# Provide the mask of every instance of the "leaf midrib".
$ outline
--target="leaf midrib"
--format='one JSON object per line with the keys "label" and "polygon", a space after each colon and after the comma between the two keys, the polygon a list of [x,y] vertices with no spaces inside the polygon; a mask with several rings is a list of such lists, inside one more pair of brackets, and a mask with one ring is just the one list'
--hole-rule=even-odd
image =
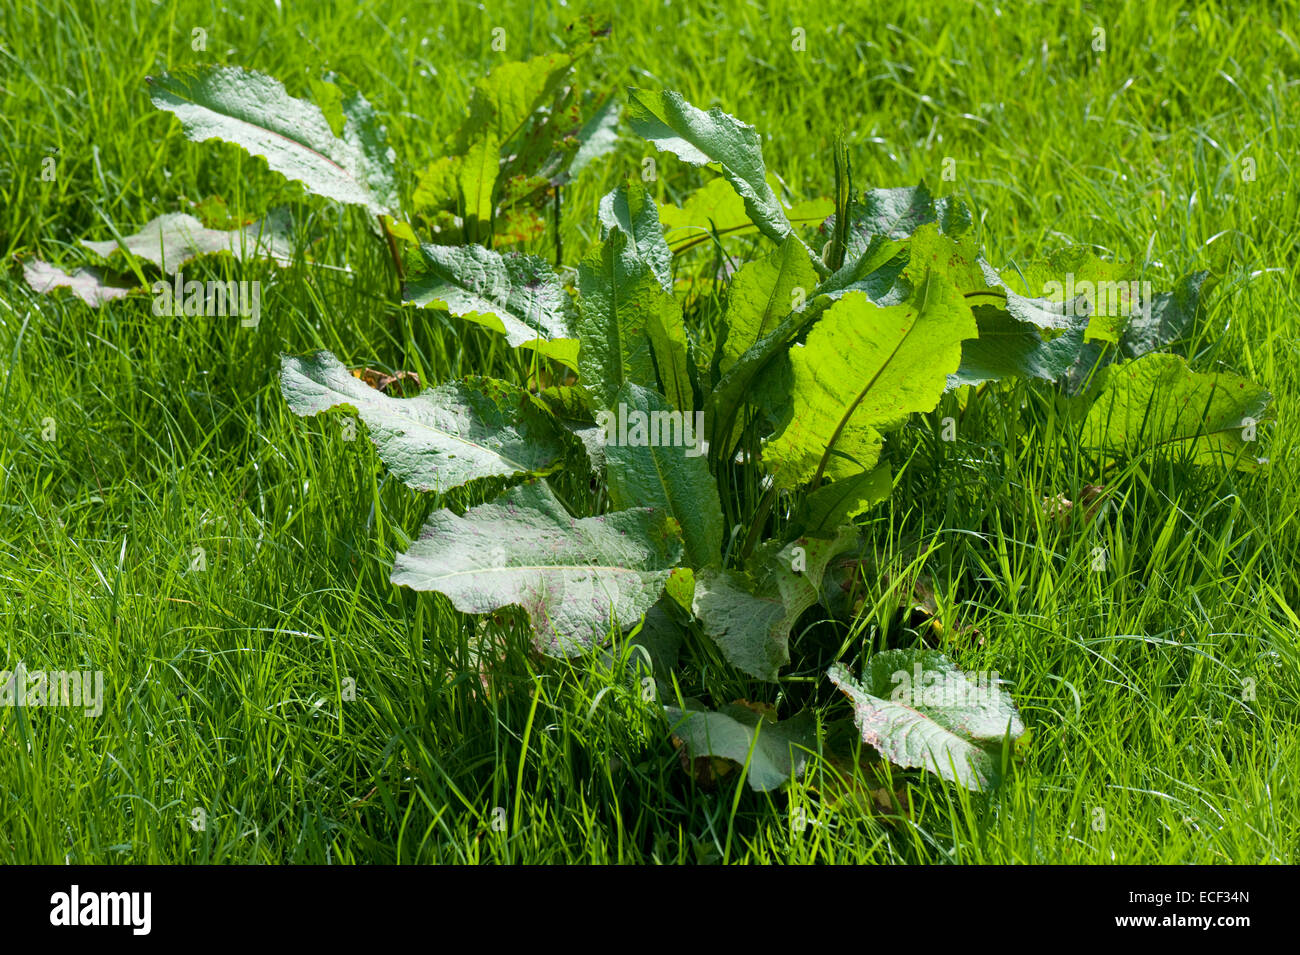
{"label": "leaf midrib", "polygon": [[920,323],[928,301],[932,272],[927,271],[919,302],[917,306],[915,318],[897,342],[893,350],[860,392],[840,420],[827,445],[810,486],[810,493],[818,488],[835,444],[844,428],[868,393],[876,384],[885,371],[895,360],[900,350]]}

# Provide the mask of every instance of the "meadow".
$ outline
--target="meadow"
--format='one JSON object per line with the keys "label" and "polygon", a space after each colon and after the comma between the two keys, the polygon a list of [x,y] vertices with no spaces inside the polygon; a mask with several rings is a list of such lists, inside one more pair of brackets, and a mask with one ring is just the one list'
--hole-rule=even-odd
{"label": "meadow", "polygon": [[[0,669],[103,671],[104,711],[0,707],[0,862],[17,863],[422,863],[441,862],[1295,864],[1300,843],[1300,594],[1296,415],[1300,408],[1299,8],[1293,3],[1189,4],[800,3],[350,3],[0,2]],[[1001,267],[1087,244],[1103,259],[1137,264],[1159,289],[1200,268],[1217,277],[1185,354],[1194,369],[1242,374],[1273,395],[1253,472],[1197,466],[1157,452],[1101,475],[1080,442],[1080,428],[1041,382],[1015,381],[960,405],[952,394],[891,438],[893,493],[861,519],[880,563],[833,642],[854,647],[931,639],[969,670],[995,670],[1006,679],[1028,731],[1000,787],[977,793],[917,771],[854,788],[818,760],[781,790],[754,793],[736,770],[710,782],[685,771],[662,708],[646,703],[631,654],[596,653],[561,661],[533,654],[518,619],[463,615],[441,597],[392,586],[389,571],[435,505],[388,474],[369,441],[328,417],[298,418],[280,394],[281,357],[328,349],[350,367],[415,372],[425,386],[484,373],[527,387],[535,369],[488,328],[397,302],[390,250],[366,212],[310,196],[233,145],[189,142],[173,115],[152,107],[145,77],[188,66],[230,64],[269,73],[300,98],[329,70],[361,88],[383,117],[406,182],[444,151],[464,118],[474,81],[500,64],[566,48],[574,21],[590,12],[612,30],[576,68],[582,90],[675,89],[701,109],[716,106],[758,128],[767,165],[799,201],[835,194],[834,143],[842,134],[858,188],[926,185],[970,204],[986,259]],[[229,316],[155,315],[147,295],[90,307],[68,293],[36,294],[23,279],[21,261],[81,264],[81,238],[108,239],[217,195],[239,222],[288,208],[295,243],[312,257],[285,267],[213,257],[194,269],[203,279],[261,281],[260,319],[252,328]],[[520,247],[571,270],[601,239],[596,206],[654,151],[622,127],[617,146],[565,189],[558,224]],[[753,695],[755,686],[708,651],[691,655],[679,679],[723,702]],[[1113,495],[1104,521],[1059,521],[1044,502],[1102,482]],[[653,198],[677,205],[712,177],[663,153]],[[798,676],[755,702],[778,704],[792,691],[821,714],[844,701]],[[916,612],[908,595],[919,578],[933,591],[929,610]],[[719,271],[706,247],[680,258]],[[961,421],[957,441],[939,438],[946,416]]]}

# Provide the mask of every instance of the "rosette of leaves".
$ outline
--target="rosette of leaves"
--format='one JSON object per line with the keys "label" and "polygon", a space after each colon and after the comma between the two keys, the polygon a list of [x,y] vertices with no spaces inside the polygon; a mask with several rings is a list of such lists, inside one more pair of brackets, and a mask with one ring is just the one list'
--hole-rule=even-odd
{"label": "rosette of leaves", "polygon": [[[460,610],[479,614],[514,605],[526,612],[541,652],[579,654],[642,623],[661,643],[701,639],[749,679],[780,682],[802,617],[819,611],[827,565],[860,542],[854,519],[890,495],[887,441],[914,415],[931,412],[948,389],[1018,376],[1045,379],[1081,393],[1086,440],[1101,456],[1138,454],[1176,443],[1200,462],[1235,458],[1231,427],[1265,414],[1268,395],[1237,378],[1193,373],[1178,354],[1144,354],[1190,331],[1202,278],[1186,279],[1142,317],[1098,315],[1041,287],[1065,269],[1111,277],[1116,269],[1080,254],[1001,274],[982,260],[968,209],[919,187],[853,192],[846,157],[838,150],[835,213],[821,228],[831,241],[816,244],[773,187],[755,130],[719,110],[701,111],[673,93],[630,92],[630,126],[660,149],[716,170],[768,248],[731,274],[712,335],[686,321],[660,207],[637,179],[615,189],[599,205],[600,240],[581,261],[572,295],[545,261],[476,246],[425,248],[427,271],[411,280],[413,304],[443,306],[576,373],[576,384],[533,393],[486,378],[443,384],[411,399],[374,394],[329,354],[283,360],[282,391],[299,415],[349,407],[366,423],[381,458],[411,487],[438,493],[489,479],[509,485],[496,499],[465,511],[439,508],[393,570],[394,583],[444,594]],[[952,712],[889,698],[875,672],[898,661],[869,661],[861,683],[837,667],[829,679],[851,698],[861,739],[889,759],[974,789],[992,785],[998,777],[997,746],[1020,737],[1024,727],[1001,686],[985,701]],[[683,701],[666,712],[690,759],[717,757],[745,763],[750,786],[766,790],[799,773],[819,743],[810,714],[773,714]],[[561,500],[551,482],[572,469],[604,491],[592,501]],[[917,657],[923,669],[961,677],[951,660]],[[1169,408],[1143,415],[1157,398]]]}

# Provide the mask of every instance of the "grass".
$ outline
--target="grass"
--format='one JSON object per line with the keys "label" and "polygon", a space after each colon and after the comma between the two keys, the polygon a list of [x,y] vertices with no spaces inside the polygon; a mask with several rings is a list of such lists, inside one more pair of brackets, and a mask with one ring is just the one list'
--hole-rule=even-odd
{"label": "grass", "polygon": [[[732,773],[710,792],[684,774],[658,709],[642,701],[633,660],[621,655],[566,665],[532,659],[516,625],[482,625],[434,597],[391,588],[386,571],[432,503],[387,479],[367,441],[346,442],[336,419],[294,419],[277,394],[278,353],[329,347],[352,365],[414,369],[429,383],[479,370],[520,381],[527,370],[485,330],[392,305],[392,268],[363,215],[303,196],[235,147],[187,143],[174,119],[149,107],[144,75],[188,63],[226,62],[268,71],[305,96],[307,77],[331,68],[350,78],[386,116],[397,153],[412,170],[437,156],[461,117],[472,79],[501,61],[555,49],[582,4],[468,3],[98,4],[0,0],[0,250],[74,264],[78,238],[130,233],[153,216],[218,193],[242,216],[290,203],[317,259],[352,271],[204,264],[211,275],[264,281],[263,320],[255,330],[221,318],[154,319],[144,299],[91,310],[66,296],[33,296],[13,268],[0,275],[0,668],[104,670],[106,710],[95,720],[65,709],[0,709],[0,862],[567,862],[1296,863],[1298,852],[1300,540],[1295,428],[1300,383],[1297,260],[1300,48],[1295,4],[1110,5],[874,4],[857,11],[804,3],[619,4],[610,41],[583,69],[587,84],[675,87],[698,106],[717,105],[759,127],[767,160],[799,198],[831,193],[830,143],[845,126],[859,185],[929,184],[964,196],[980,212],[987,258],[1009,265],[1075,242],[1141,265],[1158,289],[1196,267],[1220,273],[1193,366],[1246,373],[1271,389],[1278,421],[1260,432],[1269,466],[1256,475],[1226,474],[1151,455],[1110,476],[1112,507],[1094,527],[1050,521],[1041,500],[1098,480],[1071,422],[1044,388],[1020,385],[920,418],[890,451],[905,468],[890,504],[870,518],[881,567],[856,620],[831,637],[851,649],[917,640],[893,611],[899,590],[922,572],[935,583],[942,620],[977,626],[981,640],[949,626],[943,645],[968,669],[996,669],[1009,680],[1033,738],[1001,789],[979,797],[910,773],[892,781],[904,814],[886,819],[837,786],[822,761],[786,792],[756,796]],[[640,167],[643,147],[630,139],[566,195],[562,237],[566,265],[591,244],[597,198]],[[755,691],[700,654],[683,678],[740,695]],[[661,157],[660,197],[677,200],[703,181],[701,173]],[[960,416],[959,441],[939,441],[939,420]],[[481,653],[499,654],[490,682],[477,675]],[[823,686],[810,697],[823,716],[835,701]],[[56,157],[56,180],[40,179],[45,156]],[[206,29],[206,51],[191,49],[194,28]],[[818,823],[795,832],[792,809]]]}

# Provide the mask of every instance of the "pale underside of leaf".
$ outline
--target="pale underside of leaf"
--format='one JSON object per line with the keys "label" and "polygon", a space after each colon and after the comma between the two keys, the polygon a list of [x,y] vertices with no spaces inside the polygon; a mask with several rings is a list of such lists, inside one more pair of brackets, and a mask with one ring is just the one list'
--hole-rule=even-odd
{"label": "pale underside of leaf", "polygon": [[105,259],[119,251],[147,260],[170,274],[187,262],[201,255],[226,252],[239,259],[267,258],[280,264],[287,264],[292,259],[293,249],[283,234],[283,218],[269,219],[235,230],[208,229],[196,217],[183,213],[168,213],[155,218],[134,234],[123,238],[100,241],[82,240],[83,245]]}
{"label": "pale underside of leaf", "polygon": [[392,160],[391,150],[376,140],[383,130],[364,116],[368,104],[354,96],[344,107],[350,115],[344,138],[335,136],[324,113],[315,104],[289,96],[281,83],[270,76],[233,67],[213,66],[150,77],[153,104],[178,116],[189,139],[197,141],[216,138],[232,142],[251,154],[264,158],[273,170],[304,185],[311,192],[346,203],[362,205],[375,214],[397,215],[390,173],[381,168],[382,159]]}
{"label": "pale underside of leaf", "polygon": [[382,460],[405,484],[420,490],[442,492],[485,477],[509,478],[546,473],[563,457],[565,447],[557,428],[524,391],[502,382],[474,378],[448,383],[410,398],[394,398],[365,384],[327,351],[304,358],[282,357],[281,388],[293,412],[306,417],[338,407],[352,407],[363,420]]}
{"label": "pale underside of leaf", "polygon": [[67,287],[79,298],[88,305],[97,308],[105,302],[128,295],[132,289],[115,285],[99,270],[88,267],[79,268],[70,274],[49,263],[39,260],[31,260],[23,264],[23,273],[26,283],[37,293],[46,294],[60,287]]}
{"label": "pale underside of leaf", "polygon": [[626,184],[617,188],[602,198],[599,207],[599,218],[605,234],[616,227],[627,235],[635,255],[650,266],[661,285],[668,293],[672,292],[672,253],[666,243],[656,204],[639,181],[630,179]]}
{"label": "pale underside of leaf", "polygon": [[570,656],[589,650],[614,632],[635,624],[659,598],[682,549],[676,525],[663,511],[643,507],[582,519],[572,518],[543,482],[515,487],[492,503],[471,508],[463,517],[442,509],[431,515],[416,542],[397,558],[392,575],[393,584],[442,593],[462,612],[487,613],[512,605],[524,608],[530,620],[538,648],[549,655]]}
{"label": "pale underside of leaf", "polygon": [[627,382],[661,391],[681,412],[691,411],[693,397],[687,370],[687,344],[680,304],[662,287],[649,264],[639,257],[630,237],[619,228],[611,229],[605,241],[581,261],[578,274],[580,347],[577,370],[598,408],[614,409],[618,390]]}
{"label": "pale underside of leaf", "polygon": [[[999,779],[999,763],[989,748],[1004,738],[1015,739],[1023,733],[1023,725],[1000,686],[983,693],[972,705],[967,698],[955,707],[919,705],[903,680],[880,682],[878,671],[869,686],[856,682],[845,668],[836,664],[827,674],[831,680],[853,703],[855,721],[863,739],[893,763],[905,768],[920,768],[976,791],[989,789]],[[912,677],[912,651],[889,651],[893,655],[873,669],[895,670],[895,677]],[[936,670],[936,675],[961,674],[938,653],[924,660],[922,671]]]}

